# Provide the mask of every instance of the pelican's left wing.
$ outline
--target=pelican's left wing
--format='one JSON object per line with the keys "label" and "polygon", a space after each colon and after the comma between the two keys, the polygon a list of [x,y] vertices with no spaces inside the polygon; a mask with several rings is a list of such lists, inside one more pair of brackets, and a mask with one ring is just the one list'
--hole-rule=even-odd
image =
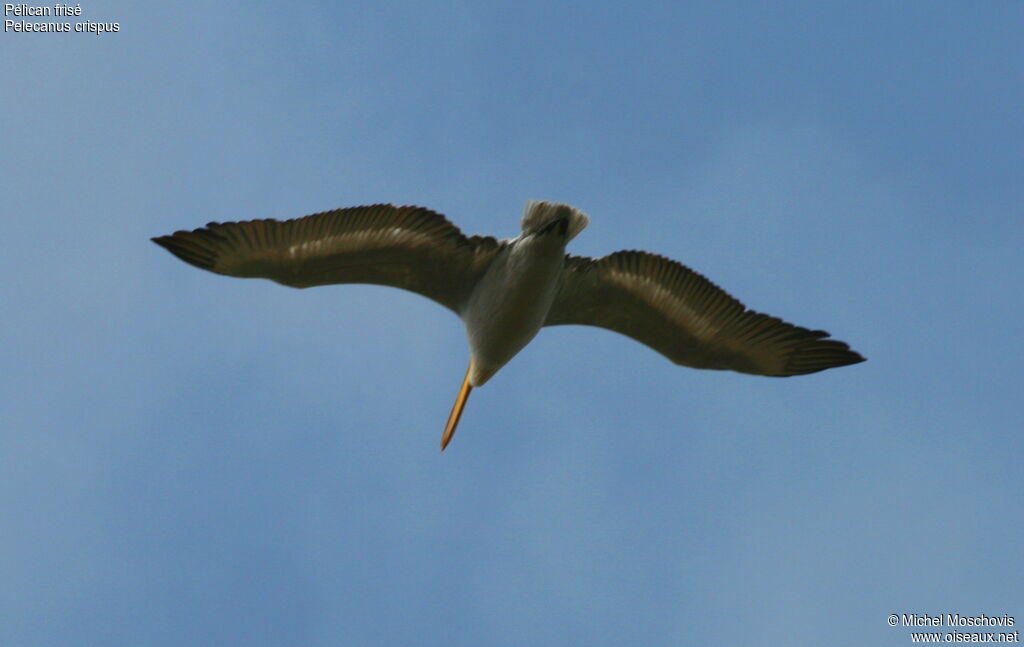
{"label": "pelican's left wing", "polygon": [[384,285],[410,290],[438,302],[459,314],[478,279],[494,258],[501,244],[491,237],[466,236],[442,215],[421,207],[380,204],[339,209],[284,221],[270,219],[210,224],[194,231],[182,231],[151,239],[186,262],[209,271],[230,276],[267,278],[288,286],[301,288],[328,284],[365,283]]}
{"label": "pelican's left wing", "polygon": [[640,251],[621,251],[599,259],[567,256],[563,282],[544,325],[578,324],[602,327],[628,336],[654,349],[676,363],[696,368],[727,369],[759,375],[786,376],[806,374],[865,360],[844,342],[827,338],[828,333],[792,325],[774,317],[752,311],[701,275],[670,259]]}

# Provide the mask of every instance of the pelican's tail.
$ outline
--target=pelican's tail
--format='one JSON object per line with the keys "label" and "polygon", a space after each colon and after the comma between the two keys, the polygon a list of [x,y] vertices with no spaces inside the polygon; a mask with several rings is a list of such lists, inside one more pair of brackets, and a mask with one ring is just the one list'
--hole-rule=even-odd
{"label": "pelican's tail", "polygon": [[565,220],[566,226],[567,240],[571,240],[587,226],[589,219],[582,211],[568,205],[546,201],[530,200],[526,204],[521,222],[522,233],[534,233],[543,230],[559,220]]}

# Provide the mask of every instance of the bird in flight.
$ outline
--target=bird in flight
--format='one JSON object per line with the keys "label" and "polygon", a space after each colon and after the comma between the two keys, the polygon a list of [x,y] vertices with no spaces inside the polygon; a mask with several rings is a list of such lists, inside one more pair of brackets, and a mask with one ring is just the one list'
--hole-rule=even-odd
{"label": "bird in flight", "polygon": [[751,310],[698,273],[671,259],[641,251],[619,251],[599,259],[567,255],[565,246],[588,225],[587,215],[572,206],[544,201],[527,201],[518,237],[501,241],[485,236],[466,236],[442,215],[422,207],[384,204],[343,208],[284,221],[269,219],[221,223],[151,239],[185,262],[215,273],[243,278],[267,278],[287,286],[301,288],[334,284],[365,283],[398,287],[426,296],[455,312],[464,322],[470,350],[468,368],[442,435],[442,451],[454,434],[471,389],[483,385],[533,339],[542,327],[569,324],[590,325],[612,330],[645,344],[677,364],[702,369],[725,369],[751,374],[781,377],[806,374],[865,361],[862,356],[824,331],[803,328]]}

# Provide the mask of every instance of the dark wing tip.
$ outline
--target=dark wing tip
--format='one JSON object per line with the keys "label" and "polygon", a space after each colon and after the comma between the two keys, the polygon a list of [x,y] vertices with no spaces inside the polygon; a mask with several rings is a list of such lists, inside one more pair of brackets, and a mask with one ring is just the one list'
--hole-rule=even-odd
{"label": "dark wing tip", "polygon": [[787,360],[783,375],[801,375],[813,373],[829,369],[856,364],[866,361],[865,357],[853,350],[844,342],[832,339],[816,339],[799,345],[791,352]]}
{"label": "dark wing tip", "polygon": [[153,242],[166,249],[180,259],[199,268],[214,271],[217,253],[211,241],[204,234],[204,230],[196,230],[192,232],[178,231],[171,235],[160,236],[151,238]]}

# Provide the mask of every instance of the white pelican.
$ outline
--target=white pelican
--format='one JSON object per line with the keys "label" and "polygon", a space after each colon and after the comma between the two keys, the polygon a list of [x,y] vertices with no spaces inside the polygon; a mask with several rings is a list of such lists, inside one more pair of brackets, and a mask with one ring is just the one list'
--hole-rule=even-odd
{"label": "white pelican", "polygon": [[620,251],[599,259],[567,255],[566,244],[588,225],[588,216],[571,206],[543,201],[528,201],[525,208],[519,237],[508,240],[479,236],[466,237],[442,215],[421,207],[384,204],[337,209],[282,222],[272,219],[222,223],[151,239],[184,261],[211,272],[238,277],[263,277],[297,289],[327,284],[370,283],[406,289],[428,297],[455,312],[465,323],[470,352],[467,371],[442,435],[441,450],[450,442],[472,387],[482,386],[545,326],[577,324],[607,328],[645,344],[677,364],[704,369],[727,369],[752,374],[782,377],[805,374],[864,361],[863,357],[824,331],[806,329],[748,309],[703,276],[670,259],[640,251]]}

